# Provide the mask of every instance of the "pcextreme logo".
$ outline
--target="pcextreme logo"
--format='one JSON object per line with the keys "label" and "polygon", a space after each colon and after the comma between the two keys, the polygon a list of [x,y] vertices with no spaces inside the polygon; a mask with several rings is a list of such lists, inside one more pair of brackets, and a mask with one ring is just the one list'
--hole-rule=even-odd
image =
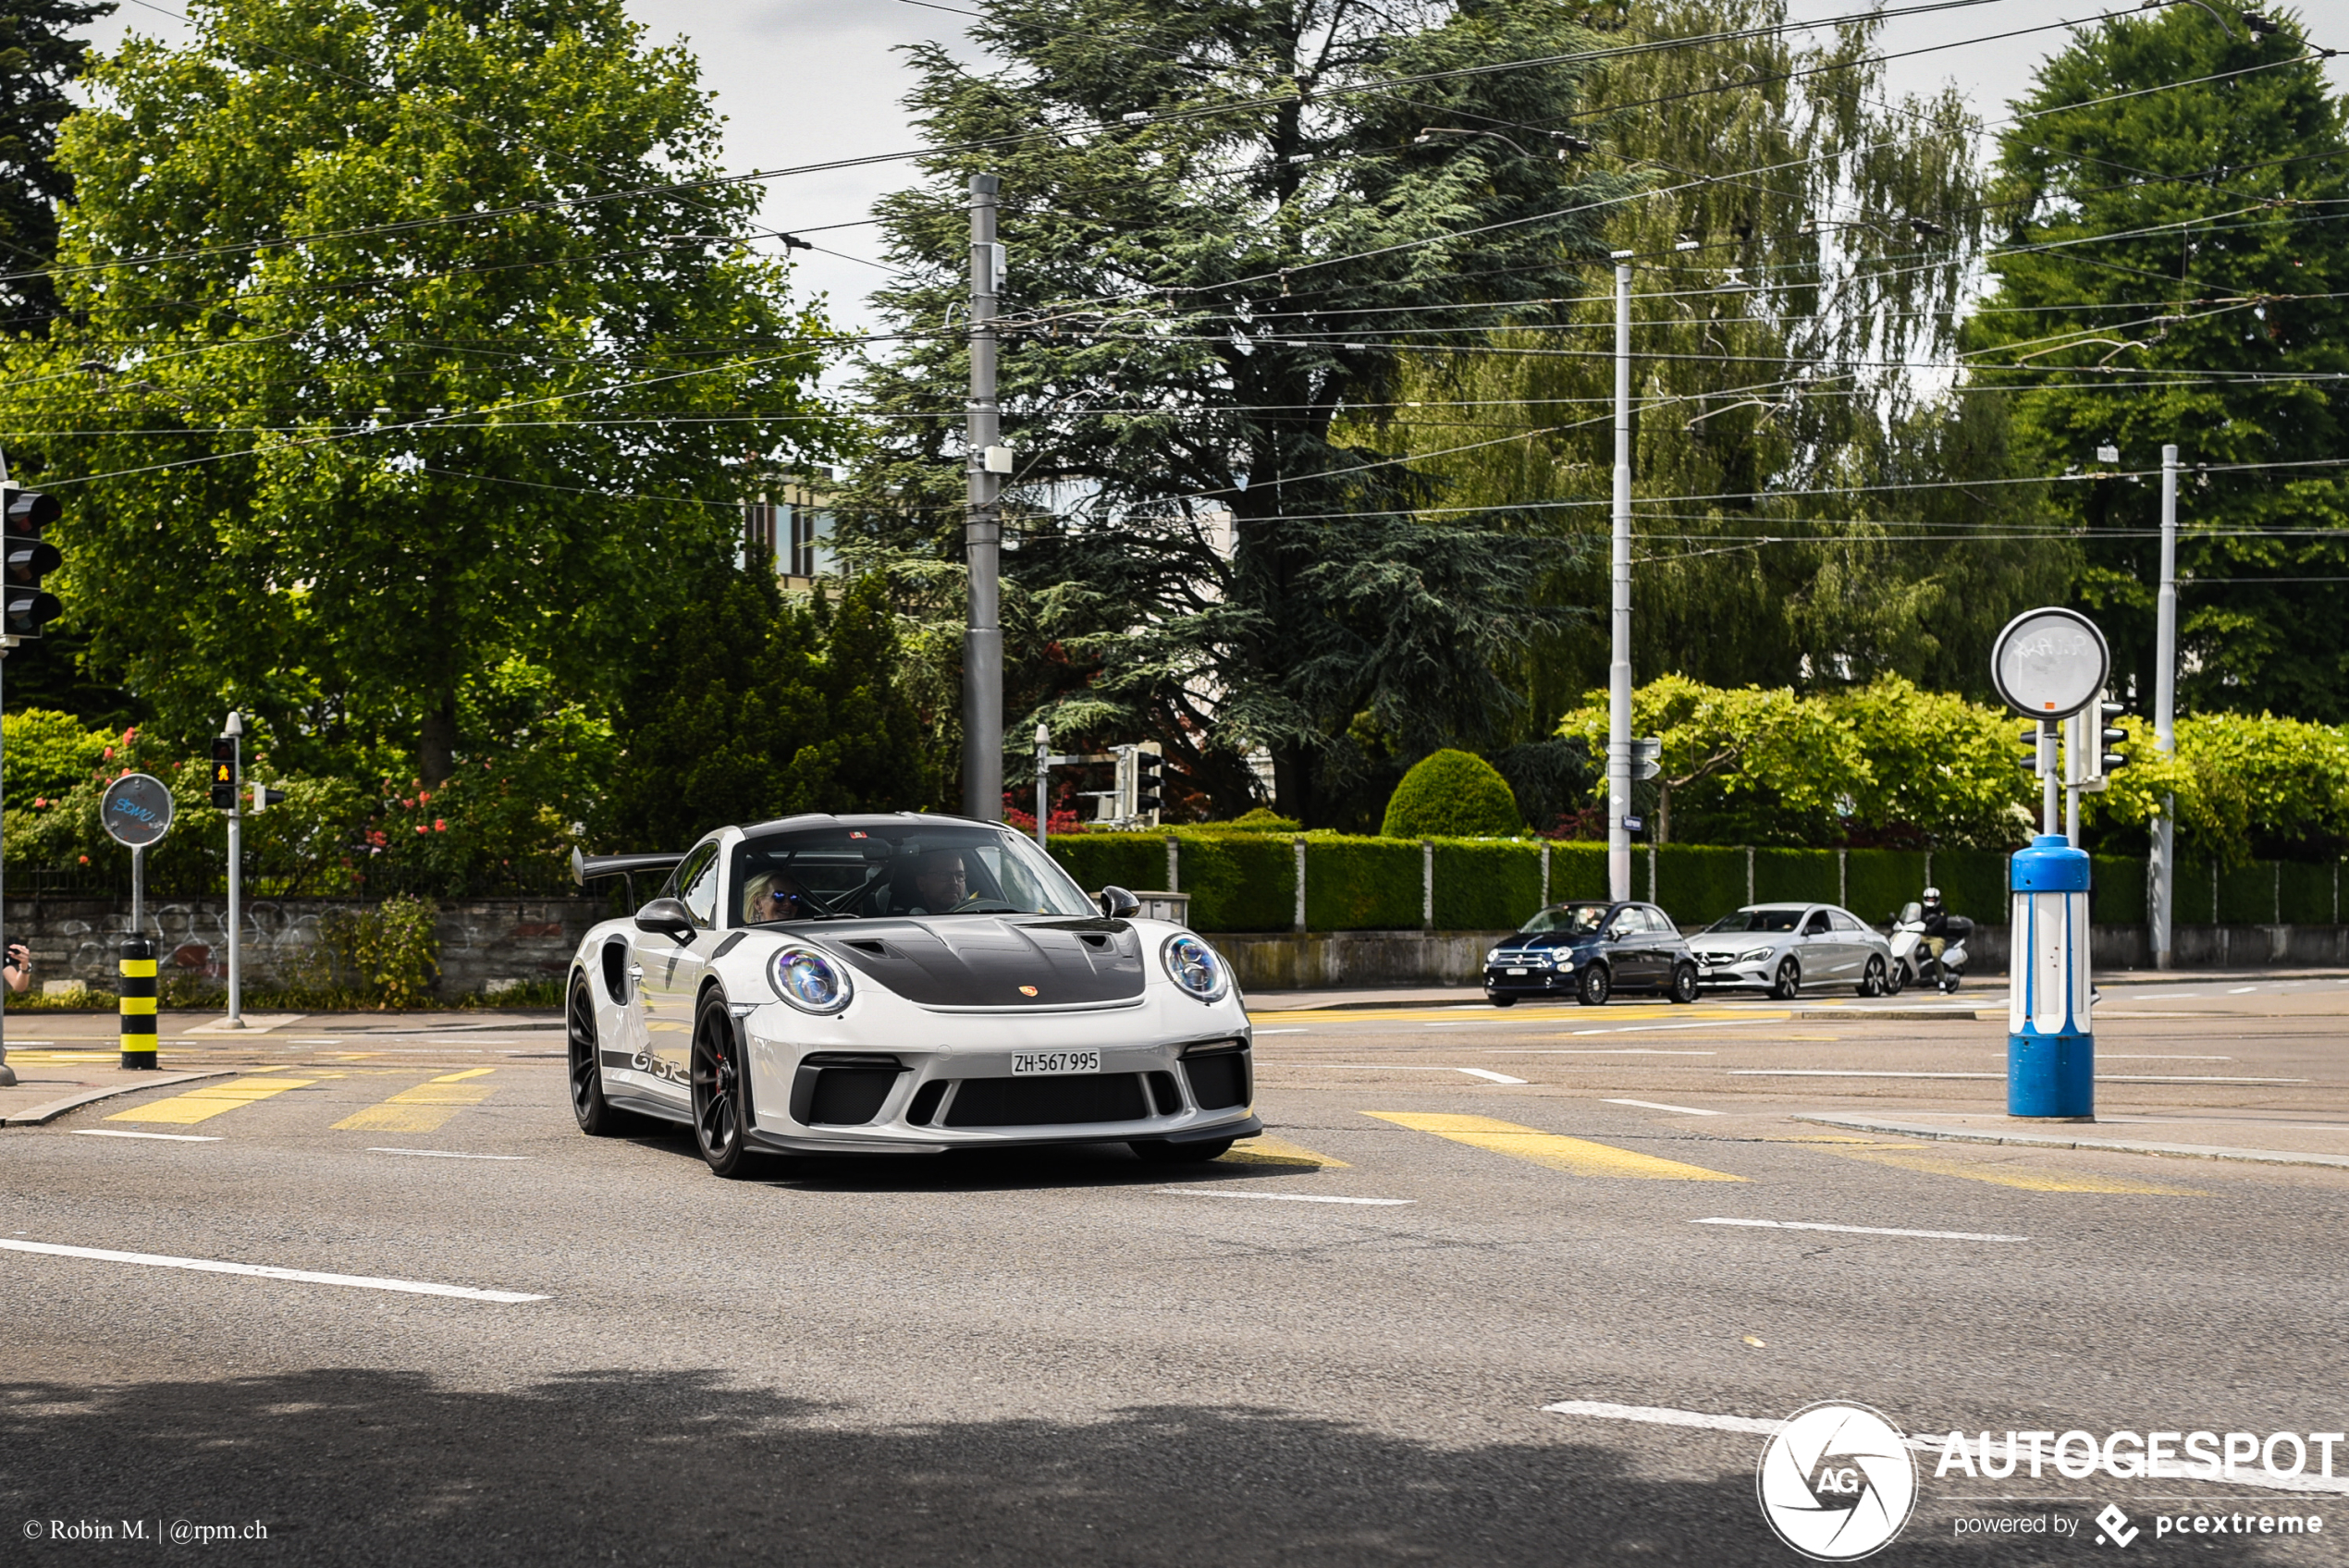
{"label": "pcextreme logo", "polygon": [[1777,1535],[1794,1550],[1815,1561],[1841,1562],[1867,1557],[1893,1540],[1908,1522],[1918,1488],[1916,1470],[1903,1434],[1880,1414],[1864,1406],[1826,1401],[1796,1412],[1769,1440],[1757,1469],[1757,1491],[1763,1513]]}

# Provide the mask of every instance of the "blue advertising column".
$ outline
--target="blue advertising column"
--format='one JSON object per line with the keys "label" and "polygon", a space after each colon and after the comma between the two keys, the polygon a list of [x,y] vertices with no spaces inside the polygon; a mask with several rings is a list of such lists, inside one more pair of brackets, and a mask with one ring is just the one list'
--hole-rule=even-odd
{"label": "blue advertising column", "polygon": [[2094,1119],[2094,1060],[2089,938],[2090,857],[2059,834],[2042,834],[2011,859],[2011,953],[2008,1084],[2010,1116],[2078,1121]]}

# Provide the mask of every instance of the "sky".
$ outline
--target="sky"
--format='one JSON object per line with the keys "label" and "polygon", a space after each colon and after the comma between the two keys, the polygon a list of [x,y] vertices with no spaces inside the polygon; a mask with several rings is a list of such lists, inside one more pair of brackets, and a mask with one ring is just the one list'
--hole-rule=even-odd
{"label": "sky", "polygon": [[[704,80],[727,120],[727,163],[732,168],[766,169],[913,149],[916,143],[899,100],[911,83],[898,46],[929,38],[963,46],[958,0],[920,6],[910,0],[628,0],[629,10],[657,43],[683,38],[699,55]],[[1928,92],[1953,82],[1987,121],[2003,116],[2006,104],[2027,91],[2035,66],[2068,35],[2058,31],[1974,44],[1963,41],[2057,19],[2039,0],[1989,0],[1982,4],[1888,20],[1880,38],[1888,55],[1931,49],[1888,62],[1888,79],[1896,92]],[[763,221],[788,231],[867,218],[874,198],[908,181],[911,165],[901,161],[769,180]],[[884,277],[877,230],[861,226],[814,236],[823,251],[799,253],[794,283],[803,295],[824,294],[834,322],[851,330],[874,325],[866,296]],[[117,15],[92,31],[104,48],[129,29],[167,38],[186,35],[167,0],[124,0]],[[2344,51],[2330,64],[2335,83],[2349,92],[2349,21],[2330,37],[2322,26],[2328,8],[2310,6],[2304,14],[2318,18],[2317,41]],[[1801,21],[1840,16],[1860,8],[1861,0],[1789,0],[1789,13]],[[2230,12],[2243,0],[2218,0]]]}

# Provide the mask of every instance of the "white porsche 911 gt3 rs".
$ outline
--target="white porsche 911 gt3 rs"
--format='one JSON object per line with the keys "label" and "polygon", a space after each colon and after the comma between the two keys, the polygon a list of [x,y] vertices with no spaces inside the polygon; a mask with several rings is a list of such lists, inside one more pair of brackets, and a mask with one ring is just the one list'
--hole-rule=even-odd
{"label": "white porsche 911 gt3 rs", "polygon": [[1251,1027],[1224,960],[1198,936],[1173,923],[1140,919],[1132,894],[1106,888],[1096,905],[1037,845],[997,824],[899,813],[855,816],[807,815],[713,832],[683,854],[574,857],[580,879],[667,871],[663,890],[632,917],[599,923],[580,943],[568,986],[569,1082],[577,1122],[590,1135],[622,1132],[639,1116],[689,1124],[712,1170],[731,1177],[762,1153],[938,1153],[950,1149],[1120,1140],[1146,1161],[1210,1160],[1262,1126],[1252,1112]]}

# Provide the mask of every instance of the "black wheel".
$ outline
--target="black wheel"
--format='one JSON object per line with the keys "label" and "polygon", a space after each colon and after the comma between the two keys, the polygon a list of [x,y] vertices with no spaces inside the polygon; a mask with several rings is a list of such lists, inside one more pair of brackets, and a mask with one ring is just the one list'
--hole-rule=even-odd
{"label": "black wheel", "polygon": [[582,1131],[592,1136],[616,1136],[639,1130],[641,1119],[611,1107],[604,1096],[599,1062],[599,1048],[593,998],[585,974],[574,974],[566,1009],[570,1094],[575,1118]]}
{"label": "black wheel", "polygon": [[1888,969],[1885,959],[1880,955],[1873,955],[1868,959],[1858,990],[1859,996],[1874,998],[1887,994],[1889,985]]}
{"label": "black wheel", "polygon": [[690,1068],[691,1096],[696,1144],[714,1173],[730,1178],[748,1174],[756,1161],[745,1146],[745,1133],[751,1122],[749,1085],[741,1062],[731,1012],[721,994],[714,989],[706,993],[696,1012]]}
{"label": "black wheel", "polygon": [[1943,994],[1954,993],[1959,989],[1962,979],[1962,974],[1945,970],[1938,988]]}
{"label": "black wheel", "polygon": [[1797,998],[1801,983],[1801,976],[1798,963],[1793,958],[1787,958],[1778,967],[1770,993],[1776,999],[1791,1000]]}
{"label": "black wheel", "polygon": [[1587,1006],[1605,1005],[1611,992],[1611,976],[1604,965],[1594,962],[1585,966],[1578,979],[1576,989],[1576,998],[1580,1004]]}
{"label": "black wheel", "polygon": [[1683,963],[1675,967],[1667,995],[1671,1002],[1683,1005],[1693,1003],[1699,996],[1699,973],[1693,964]]}
{"label": "black wheel", "polygon": [[1512,997],[1499,996],[1488,994],[1488,1000],[1491,1005],[1499,1008],[1505,1008],[1514,1005],[1517,998]]}
{"label": "black wheel", "polygon": [[1896,960],[1889,967],[1886,976],[1883,994],[1888,997],[1899,995],[1904,987],[1908,977],[1906,966]]}
{"label": "black wheel", "polygon": [[1226,1138],[1178,1143],[1162,1140],[1132,1140],[1127,1145],[1141,1161],[1151,1164],[1195,1164],[1214,1160],[1228,1151],[1236,1140]]}

